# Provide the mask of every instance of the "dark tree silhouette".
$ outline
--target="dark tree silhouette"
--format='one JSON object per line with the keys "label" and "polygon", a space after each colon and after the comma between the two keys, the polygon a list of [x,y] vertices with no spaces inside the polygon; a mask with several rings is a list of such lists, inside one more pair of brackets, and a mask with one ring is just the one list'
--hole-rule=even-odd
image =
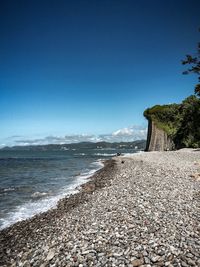
{"label": "dark tree silhouette", "polygon": [[[183,72],[183,74],[186,74],[193,73],[198,75],[198,82],[199,82],[195,87],[195,94],[200,97],[200,41],[198,44],[197,52],[196,54],[192,56],[190,55],[186,55],[186,57],[182,62],[183,65],[190,64],[190,68]],[[199,27],[199,31],[200,33],[200,29]]]}

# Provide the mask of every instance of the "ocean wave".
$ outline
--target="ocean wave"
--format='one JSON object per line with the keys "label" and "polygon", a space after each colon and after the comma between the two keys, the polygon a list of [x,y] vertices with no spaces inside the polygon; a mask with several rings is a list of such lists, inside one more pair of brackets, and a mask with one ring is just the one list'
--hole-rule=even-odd
{"label": "ocean wave", "polygon": [[69,149],[70,148],[62,147],[61,146],[61,150],[68,151]]}
{"label": "ocean wave", "polygon": [[121,156],[126,157],[134,157],[134,156],[142,153],[146,153],[143,151],[135,151],[137,152],[129,153],[123,153],[123,155]]}
{"label": "ocean wave", "polygon": [[104,167],[104,165],[103,161],[99,159],[99,160],[96,161],[91,163],[92,166],[96,166],[97,169],[102,169],[100,168]]}
{"label": "ocean wave", "polygon": [[66,158],[63,156],[53,156],[55,157],[50,156],[46,157],[48,156],[40,157],[33,157],[29,156],[31,157],[0,157],[0,161],[6,162],[9,161],[18,161],[16,162],[21,161],[27,162],[32,161],[43,161],[56,160],[58,159],[61,160]]}
{"label": "ocean wave", "polygon": [[[2,189],[2,191],[7,192],[11,191],[15,191],[17,189],[14,187],[8,187],[10,188],[6,188]],[[1,192],[1,188],[0,190]]]}
{"label": "ocean wave", "polygon": [[52,208],[55,208],[59,198],[58,196],[56,196],[49,198],[45,198],[39,201],[30,201],[20,206],[16,207],[14,211],[10,212],[5,218],[0,219],[1,226],[0,229],[3,229],[19,221],[21,221],[30,218],[39,213],[44,212]]}
{"label": "ocean wave", "polygon": [[49,193],[47,192],[35,192],[30,196],[33,198],[39,198],[49,195]]}
{"label": "ocean wave", "polygon": [[100,156],[109,157],[116,156],[116,153],[110,153],[112,154],[108,153],[94,153],[95,156]]}
{"label": "ocean wave", "polygon": [[49,193],[45,192],[35,192],[31,195],[33,199],[28,202],[23,204],[23,205],[16,207],[15,210],[9,213],[5,217],[0,219],[0,229],[3,229],[19,221],[21,221],[32,217],[37,214],[48,211],[50,209],[55,209],[59,200],[72,194],[74,194],[78,192],[81,185],[88,181],[88,178],[92,176],[95,172],[101,169],[104,165],[101,161],[98,160],[90,164],[91,169],[87,171],[81,173],[77,176],[73,178],[75,178],[73,182],[73,183],[61,189],[60,190],[56,195],[50,195]]}
{"label": "ocean wave", "polygon": [[102,161],[101,160],[97,160],[99,161],[96,161],[90,164],[90,166],[93,168],[89,170],[85,170],[87,171],[81,173],[78,175],[77,176],[78,179],[86,179],[92,176],[92,175],[103,167],[104,167],[104,165]]}
{"label": "ocean wave", "polygon": [[9,192],[14,191],[15,191],[15,187],[10,187],[6,188],[0,188],[0,196],[9,194]]}

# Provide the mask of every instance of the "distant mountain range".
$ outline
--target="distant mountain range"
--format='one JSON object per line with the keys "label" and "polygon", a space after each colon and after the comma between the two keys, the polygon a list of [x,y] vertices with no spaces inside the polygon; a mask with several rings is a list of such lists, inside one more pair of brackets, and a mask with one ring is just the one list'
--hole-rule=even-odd
{"label": "distant mountain range", "polygon": [[0,149],[2,150],[20,150],[35,151],[62,150],[81,149],[97,149],[95,148],[103,149],[107,148],[120,149],[131,149],[144,150],[146,145],[146,140],[136,140],[138,141],[128,142],[117,142],[113,143],[107,142],[99,142],[95,143],[91,142],[85,142],[66,144],[58,144],[38,145],[18,146],[8,147],[4,147]]}

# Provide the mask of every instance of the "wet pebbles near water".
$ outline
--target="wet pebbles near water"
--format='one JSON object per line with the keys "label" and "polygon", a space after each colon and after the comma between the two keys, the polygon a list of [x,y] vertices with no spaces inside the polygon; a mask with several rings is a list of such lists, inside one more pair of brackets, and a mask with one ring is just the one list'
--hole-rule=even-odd
{"label": "wet pebbles near water", "polygon": [[77,266],[81,267],[92,266],[147,266],[200,266],[200,217],[200,182],[198,178],[200,171],[200,151],[189,150],[171,152],[148,152],[125,157],[117,157],[107,162],[104,169],[96,173],[88,183],[84,185],[79,193],[59,202],[57,209],[51,210],[26,221],[20,222],[0,232],[0,266],[22,266],[26,267],[33,266]]}

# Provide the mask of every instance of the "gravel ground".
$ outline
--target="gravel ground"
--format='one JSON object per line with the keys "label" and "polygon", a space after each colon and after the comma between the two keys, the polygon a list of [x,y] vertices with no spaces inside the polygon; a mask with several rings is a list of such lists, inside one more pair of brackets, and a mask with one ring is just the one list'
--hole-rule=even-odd
{"label": "gravel ground", "polygon": [[81,267],[92,266],[129,266],[144,266],[148,267],[155,266],[200,266],[200,211],[200,151],[190,150],[183,150],[171,152],[155,152],[141,153],[123,157],[117,157],[112,161],[107,162],[105,168],[97,173],[82,189],[80,193],[60,202],[57,209],[37,216],[30,220],[19,223],[0,232],[0,266],[36,266],[42,267],[49,266],[77,266]]}

